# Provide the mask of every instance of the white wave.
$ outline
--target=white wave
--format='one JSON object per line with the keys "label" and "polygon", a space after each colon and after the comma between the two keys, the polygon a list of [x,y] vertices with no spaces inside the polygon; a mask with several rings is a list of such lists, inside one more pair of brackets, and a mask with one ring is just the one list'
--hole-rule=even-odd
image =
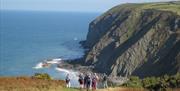
{"label": "white wave", "polygon": [[36,69],[40,69],[43,68],[43,62],[38,63],[35,67],[32,68]]}
{"label": "white wave", "polygon": [[63,59],[59,58],[55,58],[57,59],[53,59],[50,61],[46,61],[46,63],[53,64],[61,63],[59,62]]}
{"label": "white wave", "polygon": [[39,63],[34,67],[32,68],[37,69],[45,68],[42,66],[46,63],[50,65],[48,67],[52,64],[56,64],[61,63],[59,62],[63,59],[59,58],[57,58],[50,60],[51,61],[47,60],[49,61],[45,60],[44,61]]}
{"label": "white wave", "polygon": [[56,70],[61,72],[70,73],[70,71],[65,69],[59,68],[55,68]]}
{"label": "white wave", "polygon": [[74,71],[65,69],[60,68],[56,67],[55,69],[58,71],[63,72],[69,74],[70,74],[71,78],[75,78],[74,79],[78,78],[79,72]]}

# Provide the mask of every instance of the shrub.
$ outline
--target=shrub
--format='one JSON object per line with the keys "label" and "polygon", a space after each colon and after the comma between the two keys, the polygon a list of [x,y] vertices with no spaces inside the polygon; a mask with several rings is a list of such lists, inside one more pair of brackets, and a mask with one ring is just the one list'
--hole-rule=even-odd
{"label": "shrub", "polygon": [[171,75],[173,76],[166,75],[159,77],[147,77],[143,79],[139,79],[139,77],[135,76],[130,77],[128,82],[124,83],[123,86],[130,87],[141,87],[153,90],[160,90],[170,88],[180,88],[180,73],[175,74],[177,75]]}
{"label": "shrub", "polygon": [[148,78],[144,78],[142,81],[143,86],[144,88],[155,89],[159,87],[159,84],[158,86],[160,78],[150,77],[146,77]]}
{"label": "shrub", "polygon": [[127,83],[123,84],[123,86],[132,87],[139,87],[137,88],[142,87],[141,79],[138,78],[140,77],[135,76],[131,76],[133,77],[130,77],[129,81]]}
{"label": "shrub", "polygon": [[51,78],[49,74],[45,73],[35,73],[33,77],[34,78],[42,79],[51,80]]}

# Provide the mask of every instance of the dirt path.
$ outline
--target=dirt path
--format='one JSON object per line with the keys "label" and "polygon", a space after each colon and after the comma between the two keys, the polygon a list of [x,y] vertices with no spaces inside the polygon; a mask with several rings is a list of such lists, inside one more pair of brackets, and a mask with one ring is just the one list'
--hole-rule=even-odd
{"label": "dirt path", "polygon": [[[117,88],[113,88],[103,89],[99,89],[95,91],[149,91],[149,90],[142,88],[127,88],[119,87],[115,87]],[[180,91],[180,88],[173,88],[175,89],[170,88],[168,89],[167,87],[166,91]]]}
{"label": "dirt path", "polygon": [[127,88],[115,87],[117,88],[113,88],[103,89],[99,89],[96,91],[145,91],[145,89],[141,88]]}
{"label": "dirt path", "polygon": [[[94,90],[94,91],[95,91],[148,91],[142,88],[125,88],[121,87],[118,87],[114,88],[100,89]],[[82,91],[86,91],[84,88]],[[88,91],[93,91],[92,89]],[[81,90],[80,89],[80,91],[81,91]]]}

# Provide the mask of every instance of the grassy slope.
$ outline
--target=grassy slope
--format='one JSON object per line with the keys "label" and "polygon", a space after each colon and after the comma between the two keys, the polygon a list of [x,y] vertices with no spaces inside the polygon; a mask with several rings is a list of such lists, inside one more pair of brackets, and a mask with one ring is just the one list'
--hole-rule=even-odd
{"label": "grassy slope", "polygon": [[[64,87],[65,82],[60,80],[49,80],[35,79],[27,77],[0,77],[0,91],[79,91],[78,89],[72,88],[69,89]],[[98,91],[144,91],[143,89],[131,88],[123,88],[117,87],[119,88],[115,88],[101,89],[96,90]],[[84,89],[83,91],[85,91]]]}
{"label": "grassy slope", "polygon": [[97,18],[101,18],[109,14],[109,13],[114,14],[112,13],[116,13],[122,10],[123,9],[128,9],[135,10],[135,12],[136,12],[148,9],[152,9],[164,11],[170,11],[175,13],[179,15],[180,15],[180,1],[176,1],[172,2],[163,2],[149,3],[140,3],[142,4],[134,3],[129,3],[116,6],[112,8],[108,11],[103,14],[103,15]]}
{"label": "grassy slope", "polygon": [[155,9],[165,11],[170,11],[178,14],[179,16],[180,14],[180,2],[176,2],[172,3],[153,3],[144,5],[142,8],[147,9]]}
{"label": "grassy slope", "polygon": [[[64,81],[58,80],[49,80],[35,79],[27,77],[0,77],[0,91],[69,91],[69,89],[64,88]],[[78,90],[74,90],[72,91],[76,91]]]}
{"label": "grassy slope", "polygon": [[[0,77],[0,91],[79,91],[79,89],[75,88],[65,88],[64,83],[65,85],[65,82],[61,80],[49,80],[35,79],[27,77]],[[98,91],[146,91],[142,88],[126,88],[120,87],[114,87],[116,88],[101,89],[96,90]],[[168,90],[171,91],[180,91],[180,89],[175,89],[177,90]],[[87,90],[83,90],[81,91],[85,91]]]}

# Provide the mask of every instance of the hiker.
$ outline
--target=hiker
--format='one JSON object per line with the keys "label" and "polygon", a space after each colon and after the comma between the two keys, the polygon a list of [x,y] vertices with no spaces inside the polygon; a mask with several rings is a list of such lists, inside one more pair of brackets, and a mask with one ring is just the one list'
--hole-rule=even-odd
{"label": "hiker", "polygon": [[70,78],[68,73],[66,76],[65,82],[66,80],[66,87],[69,88],[70,88],[71,83],[70,85]]}
{"label": "hiker", "polygon": [[84,86],[82,87],[86,88],[87,84],[87,80],[88,76],[87,73],[84,78],[84,85],[83,83]]}
{"label": "hiker", "polygon": [[78,81],[80,85],[80,89],[84,88],[83,87],[84,82],[83,75],[84,74],[80,74],[79,77]]}
{"label": "hiker", "polygon": [[103,86],[104,88],[108,88],[107,80],[108,80],[107,76],[104,72],[103,79]]}
{"label": "hiker", "polygon": [[91,86],[91,74],[88,74],[85,79],[86,79],[86,87],[87,91],[89,91],[89,90]]}
{"label": "hiker", "polygon": [[98,77],[96,73],[95,72],[92,78],[92,85],[91,83],[92,87],[92,90],[96,90],[97,88],[97,82],[99,78]]}

